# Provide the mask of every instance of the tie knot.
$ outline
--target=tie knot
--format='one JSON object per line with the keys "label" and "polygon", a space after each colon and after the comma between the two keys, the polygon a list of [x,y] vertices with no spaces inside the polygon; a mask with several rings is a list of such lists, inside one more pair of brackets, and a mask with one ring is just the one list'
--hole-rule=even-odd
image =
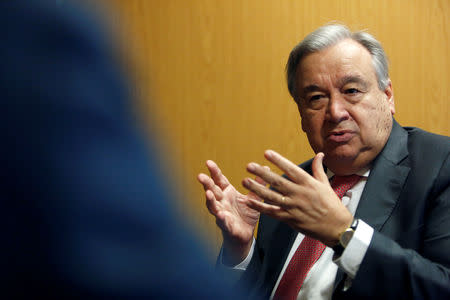
{"label": "tie knot", "polygon": [[331,182],[331,185],[333,189],[340,199],[341,198],[342,198],[347,191],[351,188],[360,180],[361,176],[354,174],[353,175],[345,176],[334,176]]}

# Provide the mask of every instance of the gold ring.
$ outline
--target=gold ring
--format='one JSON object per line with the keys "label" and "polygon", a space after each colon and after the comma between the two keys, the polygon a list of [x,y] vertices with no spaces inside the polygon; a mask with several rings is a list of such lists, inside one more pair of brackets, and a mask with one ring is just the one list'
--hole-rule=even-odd
{"label": "gold ring", "polygon": [[286,197],[284,196],[281,197],[281,202],[285,202]]}

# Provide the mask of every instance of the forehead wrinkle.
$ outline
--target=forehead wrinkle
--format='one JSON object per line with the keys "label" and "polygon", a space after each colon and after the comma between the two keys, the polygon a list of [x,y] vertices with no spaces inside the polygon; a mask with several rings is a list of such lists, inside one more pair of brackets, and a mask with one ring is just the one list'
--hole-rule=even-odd
{"label": "forehead wrinkle", "polygon": [[346,75],[348,76],[344,76],[338,79],[338,86],[342,87],[343,86],[349,83],[354,83],[362,85],[365,88],[367,88],[369,84],[368,83],[366,79],[359,75]]}

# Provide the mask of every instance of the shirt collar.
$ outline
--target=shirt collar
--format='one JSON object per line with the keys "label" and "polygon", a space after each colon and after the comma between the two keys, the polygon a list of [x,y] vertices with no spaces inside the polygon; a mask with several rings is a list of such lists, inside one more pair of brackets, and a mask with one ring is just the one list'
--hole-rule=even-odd
{"label": "shirt collar", "polygon": [[[370,167],[371,166],[360,169],[358,172],[354,173],[362,177],[368,178],[369,175],[371,170]],[[335,174],[329,169],[327,168],[326,172],[327,174],[328,179],[332,178]]]}

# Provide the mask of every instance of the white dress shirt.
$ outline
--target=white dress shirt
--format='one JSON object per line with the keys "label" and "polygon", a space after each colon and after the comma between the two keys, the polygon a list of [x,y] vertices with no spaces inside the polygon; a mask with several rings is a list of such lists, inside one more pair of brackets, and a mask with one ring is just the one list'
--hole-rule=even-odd
{"label": "white dress shirt", "polygon": [[[305,279],[297,298],[298,300],[309,299],[331,299],[333,291],[334,283],[338,267],[342,269],[349,277],[345,283],[344,288],[349,288],[351,284],[351,279],[355,277],[372,238],[374,229],[361,220],[352,238],[347,246],[341,256],[334,261],[332,259],[334,252],[331,248],[327,247],[308,273]],[[356,174],[362,176],[361,180],[354,186],[342,197],[342,201],[349,211],[354,215],[369,175],[370,170],[364,170]],[[291,259],[304,237],[303,233],[298,233],[291,249],[271,294],[270,299],[272,299],[280,281]],[[250,262],[253,255],[255,244],[254,240],[250,251],[247,257],[239,264],[232,268],[236,270],[245,270]],[[332,172],[328,171],[327,174],[330,179],[333,175]],[[219,256],[219,261],[222,262],[222,251]],[[227,268],[224,264],[221,267]]]}

